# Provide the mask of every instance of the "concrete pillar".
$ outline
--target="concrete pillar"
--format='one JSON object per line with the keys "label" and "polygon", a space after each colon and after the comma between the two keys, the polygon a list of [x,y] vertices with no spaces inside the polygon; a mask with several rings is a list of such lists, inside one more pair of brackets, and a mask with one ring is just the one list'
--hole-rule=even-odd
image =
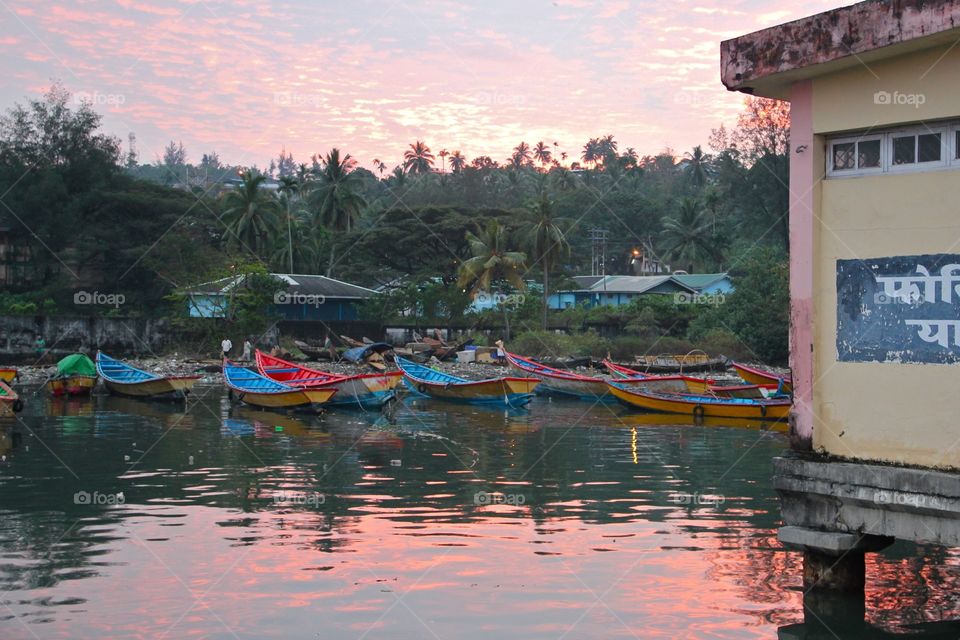
{"label": "concrete pillar", "polygon": [[804,555],[804,589],[806,593],[820,592],[828,594],[846,593],[862,595],[865,584],[865,556],[867,552],[878,551],[893,543],[893,537],[820,530],[796,526],[784,526],[778,532],[778,538],[785,546],[802,551]]}
{"label": "concrete pillar", "polygon": [[815,217],[816,197],[819,192],[816,172],[817,156],[823,154],[814,145],[813,124],[813,85],[809,79],[795,83],[791,92],[790,127],[791,146],[790,169],[789,229],[790,243],[790,363],[792,375],[794,403],[790,418],[790,446],[797,450],[812,450],[812,444],[815,412],[813,404],[814,362],[813,344],[814,298]]}
{"label": "concrete pillar", "polygon": [[806,549],[803,553],[803,562],[804,591],[826,591],[856,593],[863,593],[865,582],[865,551],[849,551],[840,556],[811,549]]}

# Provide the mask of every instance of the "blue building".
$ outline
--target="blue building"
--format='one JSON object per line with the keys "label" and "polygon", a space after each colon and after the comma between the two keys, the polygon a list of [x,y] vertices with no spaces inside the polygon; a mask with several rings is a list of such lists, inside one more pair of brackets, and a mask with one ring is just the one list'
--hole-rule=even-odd
{"label": "blue building", "polygon": [[555,292],[549,296],[548,305],[550,309],[559,310],[582,305],[587,307],[602,306],[619,306],[628,304],[633,300],[641,296],[651,295],[702,294],[717,294],[732,291],[733,287],[727,273],[719,274],[687,274],[632,276],[618,275],[596,276],[576,276],[572,278],[576,288]]}
{"label": "blue building", "polygon": [[[270,274],[278,283],[270,309],[272,314],[284,320],[313,321],[331,321],[354,320],[358,318],[358,305],[364,301],[379,295],[376,291],[320,275],[288,274],[274,273]],[[212,318],[226,317],[231,298],[243,284],[245,276],[234,276],[199,285],[188,292],[188,313],[191,317]]]}

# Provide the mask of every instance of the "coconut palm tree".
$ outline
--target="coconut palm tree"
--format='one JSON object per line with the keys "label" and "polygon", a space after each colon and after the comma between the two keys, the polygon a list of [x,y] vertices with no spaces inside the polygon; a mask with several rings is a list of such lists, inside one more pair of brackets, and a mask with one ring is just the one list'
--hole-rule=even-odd
{"label": "coconut palm tree", "polygon": [[690,182],[696,189],[700,189],[706,184],[709,177],[712,156],[704,153],[700,145],[696,145],[692,151],[684,154],[687,164],[685,171],[686,175]]}
{"label": "coconut palm tree", "polygon": [[[287,236],[287,242],[284,252],[283,243],[279,244],[280,249],[279,253],[285,254],[286,261],[289,267],[288,273],[294,273],[293,227],[297,224],[297,214],[302,207],[302,202],[300,196],[301,184],[299,180],[291,176],[284,176],[279,179],[278,197],[286,224]],[[282,264],[285,256],[275,256],[276,262]]]}
{"label": "coconut palm tree", "polygon": [[387,167],[387,165],[379,159],[375,158],[373,162],[374,167],[380,175],[381,179]]}
{"label": "coconut palm tree", "polygon": [[426,174],[431,172],[436,157],[431,153],[429,148],[421,141],[418,140],[414,143],[409,145],[410,148],[404,153],[404,168],[408,173],[417,174]]}
{"label": "coconut palm tree", "polygon": [[540,164],[542,169],[552,161],[552,153],[549,147],[542,141],[539,141],[535,146],[533,150],[533,156]]}
{"label": "coconut palm tree", "polygon": [[445,160],[448,155],[450,155],[448,151],[445,149],[441,149],[438,153],[437,155],[441,158],[442,162],[442,173],[445,173]]}
{"label": "coconut palm tree", "polygon": [[462,171],[465,167],[467,163],[467,159],[459,150],[455,150],[450,156],[451,162],[451,171],[455,173]]}
{"label": "coconut palm tree", "polygon": [[[483,230],[476,234],[468,231],[466,238],[472,257],[461,264],[458,275],[458,287],[474,296],[482,291],[491,292],[494,281],[504,280],[520,291],[525,291],[526,287],[522,275],[525,265],[526,257],[525,253],[509,250],[510,240],[507,229],[496,221],[492,219]],[[510,339],[509,315],[504,305],[505,333],[506,340]]]}
{"label": "coconut palm tree", "polygon": [[581,154],[581,158],[584,162],[595,166],[597,161],[602,158],[601,150],[599,145],[599,141],[595,138],[591,138],[584,146]]}
{"label": "coconut palm tree", "polygon": [[250,251],[258,258],[263,259],[276,233],[279,220],[278,200],[261,188],[267,176],[251,171],[242,174],[242,184],[224,195],[222,202],[222,218],[227,228],[227,238],[228,246],[235,248],[241,247]]}
{"label": "coconut palm tree", "polygon": [[686,266],[688,271],[693,272],[696,264],[712,263],[719,259],[719,252],[710,231],[710,223],[698,200],[691,198],[684,198],[680,202],[677,216],[666,218],[663,223],[663,237],[667,251],[672,259],[680,261]]}
{"label": "coconut palm tree", "polygon": [[566,236],[566,230],[570,228],[570,220],[555,217],[553,204],[546,193],[542,193],[539,201],[530,208],[524,229],[525,238],[531,259],[543,269],[543,330],[547,329],[549,286],[550,271],[555,267],[559,259],[570,254],[570,246]]}
{"label": "coconut palm tree", "polygon": [[[361,194],[362,186],[362,178],[354,172],[356,162],[349,153],[341,158],[339,149],[333,148],[323,160],[319,178],[311,190],[308,200],[314,215],[314,222],[322,224],[326,229],[333,231],[341,231],[349,233],[366,202]],[[330,278],[335,262],[335,238],[331,238],[329,262],[326,275]]]}
{"label": "coconut palm tree", "polygon": [[514,167],[518,169],[525,165],[531,164],[531,147],[525,142],[521,141],[514,149],[511,157],[511,161]]}

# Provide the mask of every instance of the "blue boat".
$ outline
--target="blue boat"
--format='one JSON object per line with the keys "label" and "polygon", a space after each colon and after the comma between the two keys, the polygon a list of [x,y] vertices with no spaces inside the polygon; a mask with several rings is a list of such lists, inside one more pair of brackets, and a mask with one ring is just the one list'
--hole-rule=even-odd
{"label": "blue boat", "polygon": [[303,388],[293,387],[271,379],[256,372],[224,360],[223,370],[225,384],[240,401],[252,406],[271,409],[307,409],[318,410],[334,396],[337,390],[328,388]]}
{"label": "blue boat", "polygon": [[497,404],[507,407],[518,407],[526,405],[533,398],[534,390],[540,381],[533,378],[504,377],[473,381],[435,370],[400,357],[395,357],[395,362],[403,373],[405,383],[413,392],[438,399],[456,402],[479,404]]}
{"label": "blue boat", "polygon": [[144,371],[124,362],[98,352],[96,356],[96,369],[109,391],[116,394],[141,398],[183,398],[190,393],[194,384],[202,377],[197,375],[189,376],[165,376]]}

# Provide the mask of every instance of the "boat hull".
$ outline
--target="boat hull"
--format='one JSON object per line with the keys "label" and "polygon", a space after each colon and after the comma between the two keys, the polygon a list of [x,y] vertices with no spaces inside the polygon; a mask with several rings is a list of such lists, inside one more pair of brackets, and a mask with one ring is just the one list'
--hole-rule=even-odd
{"label": "boat hull", "polygon": [[3,381],[5,383],[12,383],[16,379],[17,375],[17,369],[13,368],[0,368],[0,381]]}
{"label": "boat hull", "polygon": [[396,396],[396,391],[403,378],[401,372],[393,372],[388,374],[359,376],[348,378],[340,382],[331,384],[329,388],[337,389],[337,393],[330,402],[330,406],[345,407],[353,406],[368,407],[377,407],[381,406]]}
{"label": "boat hull", "polygon": [[186,377],[169,377],[132,383],[123,383],[105,380],[105,385],[110,392],[119,395],[142,398],[152,398],[156,399],[169,398],[184,398],[189,394],[200,376],[188,376]]}
{"label": "boat hull", "polygon": [[792,379],[788,377],[779,377],[772,373],[738,364],[732,362],[732,366],[740,377],[747,383],[757,385],[778,385],[782,383],[781,392],[789,394],[793,392],[792,383]]}
{"label": "boat hull", "polygon": [[298,388],[280,392],[264,392],[244,391],[234,388],[231,393],[241,402],[252,407],[277,410],[298,410],[319,412],[323,410],[328,401],[335,395],[336,389],[302,389]]}
{"label": "boat hull", "polygon": [[591,380],[578,378],[573,376],[568,377],[548,375],[518,366],[511,362],[510,367],[517,375],[533,377],[541,381],[536,390],[537,394],[551,394],[580,399],[599,401],[615,400],[609,394],[606,382],[602,379]]}
{"label": "boat hull", "polygon": [[49,380],[46,385],[51,394],[56,397],[65,396],[89,396],[96,384],[97,380],[96,376],[73,375],[71,376],[60,377]]}
{"label": "boat hull", "polygon": [[786,420],[792,404],[787,400],[755,401],[740,400],[739,402],[702,396],[687,396],[645,393],[639,390],[630,390],[611,385],[610,390],[612,395],[628,406],[654,412],[686,414],[696,418],[706,417],[773,420]]}
{"label": "boat hull", "polygon": [[454,402],[477,404],[490,404],[514,407],[524,406],[530,402],[534,396],[534,390],[539,386],[539,381],[527,378],[508,378],[480,381],[476,383],[456,384],[437,384],[405,378],[406,384],[413,392],[436,399]]}

